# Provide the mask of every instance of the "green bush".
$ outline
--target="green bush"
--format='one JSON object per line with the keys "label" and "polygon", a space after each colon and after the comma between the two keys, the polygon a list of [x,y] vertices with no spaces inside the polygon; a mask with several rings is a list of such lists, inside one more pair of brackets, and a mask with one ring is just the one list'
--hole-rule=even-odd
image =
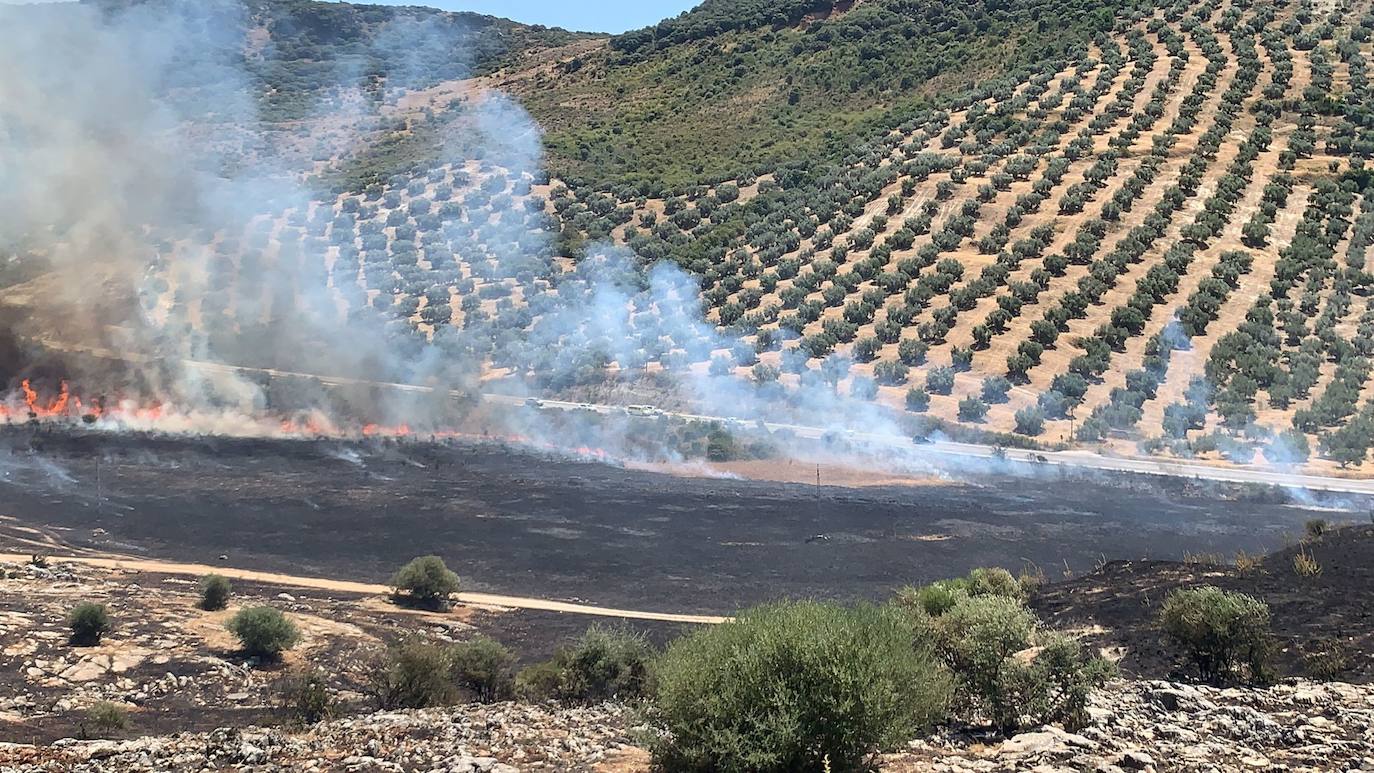
{"label": "green bush", "polygon": [[299,640],[299,632],[294,624],[280,611],[268,606],[247,607],[236,613],[227,624],[227,629],[237,637],[244,652],[249,655],[270,658],[276,658],[283,650],[292,648]]}
{"label": "green bush", "polygon": [[69,642],[75,646],[95,646],[112,628],[110,617],[105,606],[91,602],[82,602],[72,609],[66,620],[71,631]]}
{"label": "green bush", "polygon": [[553,660],[560,672],[558,695],[562,700],[578,702],[596,702],[611,699],[631,699],[643,696],[648,687],[649,666],[654,654],[653,648],[643,636],[624,627],[609,628],[598,625],[590,628],[573,644],[560,650]]}
{"label": "green bush", "polygon": [[408,639],[390,648],[384,657],[371,670],[368,682],[368,690],[380,709],[417,708],[454,704],[457,700],[457,689],[451,678],[451,656],[444,647],[415,639]]}
{"label": "green bush", "polygon": [[514,655],[504,646],[489,638],[481,637],[470,641],[457,644],[449,648],[450,674],[456,684],[472,693],[479,702],[487,703],[507,699],[512,693],[514,688],[512,671],[515,661]]}
{"label": "green bush", "polygon": [[674,642],[655,666],[657,686],[651,717],[663,734],[653,750],[656,761],[666,770],[705,771],[844,771],[865,769],[873,752],[910,740],[920,729],[945,717],[950,681],[905,615],[891,607],[860,606],[851,608],[816,602],[792,602],[752,609],[731,622],[699,630]]}
{"label": "green bush", "polygon": [[944,614],[963,598],[991,595],[1020,601],[1024,599],[1025,591],[1021,583],[1006,569],[992,567],[972,569],[967,577],[936,581],[924,586],[903,588],[896,593],[895,601],[901,606],[911,610],[918,610],[928,616],[937,617]]}
{"label": "green bush", "polygon": [[335,702],[332,697],[324,673],[317,668],[311,668],[302,672],[289,675],[278,682],[275,692],[278,706],[292,719],[303,724],[313,724],[328,718],[335,713]]}
{"label": "green bush", "polygon": [[86,718],[99,733],[107,733],[128,728],[130,724],[128,712],[123,706],[107,701],[97,701],[86,709]]}
{"label": "green bush", "polygon": [[[1102,658],[1086,655],[1077,641],[1063,635],[1042,632],[1036,616],[1017,599],[996,595],[983,595],[961,598],[945,614],[931,621],[938,653],[955,676],[959,708],[969,721],[983,719],[1007,734],[1024,727],[1053,722],[1073,727],[1086,723],[1086,700],[1091,690],[1105,681],[1113,670]],[[1035,647],[1033,656],[1024,655]]]}
{"label": "green bush", "polygon": [[1235,679],[1261,681],[1268,677],[1266,665],[1270,647],[1270,615],[1267,603],[1245,594],[1225,591],[1212,586],[1176,590],[1167,597],[1159,615],[1160,625],[1173,643],[1183,648],[1197,669],[1201,680],[1216,683]]}
{"label": "green bush", "polygon": [[524,668],[515,676],[514,691],[517,698],[527,701],[538,701],[558,699],[561,688],[561,670],[558,664],[551,660],[534,664]]}
{"label": "green bush", "polygon": [[208,574],[201,579],[199,607],[204,610],[211,611],[224,609],[227,605],[231,592],[231,585],[225,577],[214,574]]}
{"label": "green bush", "polygon": [[447,607],[450,595],[458,592],[460,585],[458,576],[448,569],[440,556],[429,555],[415,558],[408,563],[393,576],[391,584],[394,590],[395,598],[399,601],[430,609],[442,609]]}

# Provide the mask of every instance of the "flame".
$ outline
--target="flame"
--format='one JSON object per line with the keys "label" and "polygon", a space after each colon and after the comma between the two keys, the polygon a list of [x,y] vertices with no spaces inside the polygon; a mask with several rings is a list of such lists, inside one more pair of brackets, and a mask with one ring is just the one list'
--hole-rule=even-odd
{"label": "flame", "polygon": [[[16,394],[0,398],[0,422],[9,422],[21,414],[29,422],[41,421],[82,423],[105,429],[134,429],[164,431],[173,433],[215,431],[207,428],[226,416],[184,409],[155,400],[142,400],[130,397],[82,396],[64,380],[60,382],[57,395],[47,400],[28,379],[23,379]],[[570,449],[555,443],[518,434],[494,434],[485,429],[471,432],[444,428],[428,428],[418,433],[407,423],[391,425],[372,422],[339,427],[330,417],[315,413],[302,413],[293,416],[261,415],[254,417],[233,417],[233,434],[298,438],[367,438],[426,439],[432,442],[459,440],[506,443],[557,452],[570,452],[584,458],[605,461],[615,457],[603,449],[586,446]]]}

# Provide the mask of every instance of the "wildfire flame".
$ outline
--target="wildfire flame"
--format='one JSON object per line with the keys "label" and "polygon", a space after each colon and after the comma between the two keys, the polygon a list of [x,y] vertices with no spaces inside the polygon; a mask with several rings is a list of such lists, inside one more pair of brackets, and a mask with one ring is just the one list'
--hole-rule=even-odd
{"label": "wildfire flame", "polygon": [[[216,434],[216,430],[196,420],[207,416],[157,402],[123,398],[108,400],[100,397],[84,400],[76,394],[65,380],[60,382],[56,395],[46,399],[28,379],[23,379],[17,393],[0,400],[0,422],[9,423],[17,418],[31,422],[78,422],[104,429],[136,429],[167,432]],[[365,423],[351,428],[338,426],[328,417],[316,413],[286,417],[241,417],[232,434],[288,438],[355,438],[495,441],[578,455],[588,459],[607,460],[613,456],[602,449],[584,446],[573,449],[519,435],[494,435],[484,430],[480,434],[452,429],[437,429],[418,432],[408,424]]]}

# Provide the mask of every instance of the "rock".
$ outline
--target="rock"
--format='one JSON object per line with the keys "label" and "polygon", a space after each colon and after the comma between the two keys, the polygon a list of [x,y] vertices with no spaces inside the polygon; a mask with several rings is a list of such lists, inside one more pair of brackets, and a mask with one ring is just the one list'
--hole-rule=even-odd
{"label": "rock", "polygon": [[1118,763],[1121,768],[1132,770],[1146,770],[1153,769],[1155,765],[1154,759],[1148,754],[1144,752],[1135,750],[1124,753]]}

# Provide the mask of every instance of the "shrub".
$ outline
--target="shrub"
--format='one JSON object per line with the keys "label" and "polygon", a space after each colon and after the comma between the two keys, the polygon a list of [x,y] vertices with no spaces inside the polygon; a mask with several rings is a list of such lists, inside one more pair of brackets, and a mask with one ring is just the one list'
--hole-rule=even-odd
{"label": "shrub", "polygon": [[289,675],[278,682],[275,692],[278,707],[292,719],[303,724],[313,724],[328,718],[335,713],[335,703],[329,690],[327,681],[323,672],[316,667],[301,672]]}
{"label": "shrub", "polygon": [[1023,585],[1006,570],[1001,568],[975,568],[966,577],[942,580],[918,587],[908,587],[898,591],[895,600],[899,605],[910,610],[917,610],[931,617],[938,617],[953,608],[961,599],[978,596],[996,596],[1021,601],[1026,595]]}
{"label": "shrub", "polygon": [[515,696],[524,701],[534,701],[554,699],[558,698],[561,684],[561,669],[557,663],[551,660],[527,666],[515,676],[514,688]]}
{"label": "shrub", "polygon": [[[955,676],[960,705],[969,713],[969,719],[983,718],[1002,732],[1012,732],[1027,726],[1055,722],[1074,727],[1086,723],[1086,700],[1091,690],[1105,681],[1113,670],[1102,658],[1086,655],[1080,645],[1068,636],[1042,632],[1035,616],[1020,601],[997,594],[961,598],[944,614],[932,621],[938,652]],[[1039,647],[1032,657],[1023,654],[1033,647]]]}
{"label": "shrub", "polygon": [[490,638],[481,637],[467,642],[456,644],[449,648],[450,672],[453,680],[458,686],[471,692],[478,702],[488,703],[508,698],[514,690],[513,667],[516,658],[507,648]]}
{"label": "shrub", "polygon": [[1316,540],[1321,539],[1329,530],[1329,524],[1325,519],[1317,518],[1306,521],[1305,526],[1305,531],[1306,535],[1309,539]]}
{"label": "shrub", "polygon": [[231,585],[225,577],[214,574],[203,576],[200,585],[200,598],[199,607],[205,611],[214,611],[224,609],[227,605],[231,592]]}
{"label": "shrub", "polygon": [[407,639],[391,647],[386,654],[370,671],[367,690],[380,709],[417,708],[453,704],[457,699],[456,687],[450,678],[451,664],[450,654],[443,647],[416,639]]}
{"label": "shrub", "polygon": [[862,770],[875,750],[908,740],[921,728],[944,717],[949,694],[948,678],[908,621],[898,610],[867,605],[850,608],[818,602],[791,602],[748,610],[732,622],[699,630],[674,642],[656,665],[657,690],[652,718],[663,732],[653,751],[657,763],[668,770],[841,771]]}
{"label": "shrub", "polygon": [[267,606],[245,608],[236,613],[227,624],[227,629],[237,637],[244,652],[250,655],[271,658],[275,658],[281,651],[292,648],[299,640],[299,630],[280,610]]}
{"label": "shrub", "polygon": [[86,709],[86,718],[97,731],[103,733],[126,729],[130,724],[127,710],[121,705],[107,701],[97,701]]}
{"label": "shrub", "polygon": [[414,558],[394,575],[391,581],[395,597],[398,601],[430,609],[442,609],[447,607],[449,596],[458,591],[460,584],[458,576],[448,569],[440,557],[431,555]]}
{"label": "shrub", "polygon": [[1204,681],[1215,683],[1245,675],[1252,680],[1263,680],[1266,676],[1266,661],[1268,656],[1270,613],[1265,602],[1244,594],[1225,591],[1212,586],[1204,587],[1174,590],[1166,599],[1159,616],[1159,623],[1170,640],[1184,649]]}
{"label": "shrub", "polygon": [[643,636],[625,627],[608,628],[598,625],[590,628],[573,644],[560,650],[554,660],[561,676],[556,696],[566,701],[595,702],[611,699],[631,699],[644,695],[647,687],[650,660],[654,654],[652,648]]}
{"label": "shrub", "polygon": [[92,602],[82,602],[72,609],[66,620],[71,631],[69,642],[75,646],[93,646],[99,643],[103,636],[111,630],[112,624],[106,607]]}
{"label": "shrub", "polygon": [[1321,566],[1315,557],[1308,550],[1300,550],[1293,556],[1293,565],[1295,573],[1302,577],[1314,577],[1320,575],[1321,571]]}

